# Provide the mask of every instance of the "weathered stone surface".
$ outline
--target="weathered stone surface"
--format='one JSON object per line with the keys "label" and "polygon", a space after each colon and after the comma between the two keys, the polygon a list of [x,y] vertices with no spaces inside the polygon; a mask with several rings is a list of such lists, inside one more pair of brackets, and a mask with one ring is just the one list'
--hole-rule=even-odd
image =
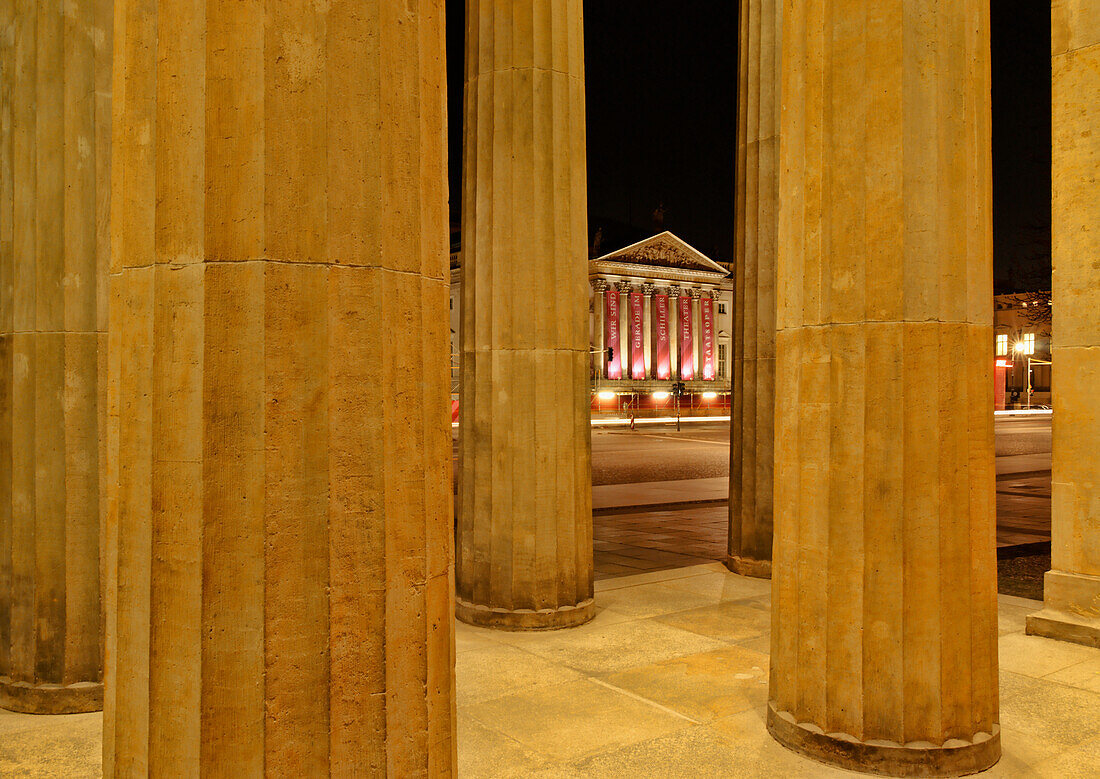
{"label": "weathered stone surface", "polygon": [[1052,494],[1052,569],[1045,578],[1044,609],[1028,619],[1027,632],[1100,647],[1100,466],[1096,454],[1100,441],[1100,411],[1097,407],[1097,390],[1100,380],[1100,335],[1096,313],[1100,306],[1100,230],[1100,63],[1100,5],[1084,0],[1060,0],[1052,4],[1052,87],[1053,157],[1052,248],[1054,316],[1053,361],[1055,365]]}
{"label": "weathered stone surface", "polygon": [[773,523],[775,348],[775,283],[779,203],[778,199],[780,108],[780,59],[782,4],[777,0],[740,0],[740,68],[737,178],[733,380],[734,399],[731,414],[730,523],[727,567],[743,575],[769,577],[771,572]]}
{"label": "weathered stone surface", "polygon": [[769,728],[782,743],[831,763],[895,775],[939,775],[985,768],[999,757],[992,375],[989,7],[975,0],[867,3],[850,0],[810,0],[785,4],[782,39],[783,102],[777,316],[775,543]]}
{"label": "weathered stone surface", "polygon": [[22,712],[55,714],[97,710],[102,707],[103,629],[100,529],[104,511],[102,426],[105,418],[107,216],[109,199],[112,4],[110,0],[64,3],[56,0],[0,4],[0,389],[0,706]]}
{"label": "weathered stone surface", "polygon": [[593,617],[587,238],[583,25],[581,0],[494,2],[471,0],[467,3],[463,209],[459,515],[457,561],[458,618],[472,623],[512,629],[555,628],[578,624]]}
{"label": "weathered stone surface", "polygon": [[108,563],[107,691],[104,732],[104,775],[437,776],[455,772],[452,523],[447,383],[447,262],[443,2],[311,3],[212,2],[202,5],[121,0],[117,20],[110,392],[111,497],[106,532]]}

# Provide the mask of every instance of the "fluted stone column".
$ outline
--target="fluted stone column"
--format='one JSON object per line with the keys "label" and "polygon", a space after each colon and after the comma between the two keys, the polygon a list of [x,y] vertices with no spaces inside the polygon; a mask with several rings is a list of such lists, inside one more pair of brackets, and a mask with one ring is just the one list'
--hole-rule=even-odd
{"label": "fluted stone column", "polygon": [[1052,504],[1052,570],[1045,575],[1044,609],[1028,619],[1027,632],[1100,647],[1100,463],[1095,453],[1100,446],[1100,412],[1097,408],[1097,388],[1100,384],[1100,329],[1097,325],[1097,312],[1100,308],[1100,234],[1096,228],[1100,220],[1100,129],[1100,12],[1093,3],[1052,2],[1053,198],[1052,206],[1054,333],[1053,343],[1054,385]]}
{"label": "fluted stone column", "polygon": [[985,769],[999,758],[992,370],[989,5],[978,0],[859,2],[855,0],[808,0],[783,6],[783,106],[777,311],[775,542],[769,729],[781,743],[831,764],[894,775],[952,775]]}
{"label": "fluted stone column", "polygon": [[100,434],[105,416],[107,215],[109,199],[111,51],[111,1],[63,3],[58,0],[4,3],[0,9],[0,72],[2,96],[0,150],[0,502],[0,706],[23,712],[55,714],[97,710],[102,707],[103,627],[100,532],[105,499],[101,484],[104,455]]}
{"label": "fluted stone column", "polygon": [[621,356],[621,363],[623,367],[623,379],[630,382],[633,378],[632,371],[632,347],[631,305],[630,296],[634,289],[633,285],[623,280],[615,284],[620,296],[619,317],[619,343],[617,347]]}
{"label": "fluted stone column", "polygon": [[775,280],[779,202],[778,198],[780,101],[780,59],[782,8],[781,0],[740,0],[739,126],[737,147],[735,281],[729,509],[730,515],[727,567],[740,574],[768,578],[771,574],[773,519],[775,348]]}
{"label": "fluted stone column", "polygon": [[656,292],[655,285],[648,283],[642,285],[643,301],[643,342],[645,373],[646,380],[654,377],[656,360],[654,352],[653,333],[653,297]]}
{"label": "fluted stone column", "polygon": [[105,776],[436,776],[455,771],[447,302],[448,289],[443,20],[441,0],[313,3],[212,2],[198,5],[118,0],[111,273],[110,447],[114,454],[106,541],[109,574],[104,766]]}
{"label": "fluted stone column", "polygon": [[695,380],[702,380],[702,337],[701,314],[701,289],[692,287],[689,292],[691,299],[690,309],[692,318],[692,344],[694,376]]}
{"label": "fluted stone column", "polygon": [[592,282],[593,292],[593,335],[595,346],[593,358],[595,374],[595,378],[601,379],[605,376],[607,367],[606,346],[606,305],[605,294],[608,288],[607,283],[602,279],[597,279]]}
{"label": "fluted stone column", "polygon": [[674,382],[681,378],[679,356],[680,339],[679,296],[685,292],[678,286],[670,286],[668,291],[669,297],[669,309],[670,331],[669,335],[670,347],[670,361],[671,377]]}
{"label": "fluted stone column", "polygon": [[458,617],[466,622],[508,629],[541,629],[574,626],[593,617],[589,358],[586,314],[588,297],[583,21],[581,0],[555,2],[468,0],[466,6],[465,132],[463,186],[463,360],[457,572]]}

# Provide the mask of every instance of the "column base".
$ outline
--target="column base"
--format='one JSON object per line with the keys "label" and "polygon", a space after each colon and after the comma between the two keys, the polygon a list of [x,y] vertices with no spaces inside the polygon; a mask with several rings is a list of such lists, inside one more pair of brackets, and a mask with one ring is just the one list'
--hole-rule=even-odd
{"label": "column base", "polygon": [[557,609],[533,610],[510,610],[478,605],[456,598],[456,618],[465,623],[475,626],[514,631],[531,631],[563,629],[577,626],[588,622],[595,616],[594,599],[589,599],[574,606],[564,606]]}
{"label": "column base", "polygon": [[50,715],[84,713],[103,710],[103,683],[82,682],[69,685],[43,684],[34,685],[29,683],[13,681],[8,677],[0,677],[0,708],[21,713]]}
{"label": "column base", "polygon": [[849,770],[895,777],[945,777],[972,774],[988,769],[1000,759],[1001,753],[999,725],[994,725],[992,733],[977,733],[971,741],[952,739],[939,746],[924,741],[905,744],[882,740],[860,741],[845,733],[826,733],[811,723],[798,723],[790,713],[776,711],[773,702],[769,702],[767,724],[769,732],[783,746],[821,762]]}
{"label": "column base", "polygon": [[744,576],[765,579],[770,579],[772,575],[772,560],[761,560],[735,555],[729,555],[725,562],[726,567],[732,572]]}
{"label": "column base", "polygon": [[1027,617],[1026,630],[1028,634],[1100,648],[1100,577],[1052,570],[1047,572],[1044,579],[1044,609]]}

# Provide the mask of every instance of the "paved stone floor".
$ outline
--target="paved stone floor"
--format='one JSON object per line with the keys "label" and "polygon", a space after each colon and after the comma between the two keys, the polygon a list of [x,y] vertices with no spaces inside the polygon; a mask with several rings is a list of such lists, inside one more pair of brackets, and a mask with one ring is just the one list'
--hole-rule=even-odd
{"label": "paved stone floor", "polygon": [[[460,777],[544,777],[777,777],[853,776],[806,760],[777,745],[764,728],[768,667],[769,583],[730,574],[716,563],[608,579],[597,583],[599,612],[593,623],[571,630],[531,634],[499,632],[457,625],[457,687]],[[1100,650],[1023,635],[1025,616],[1040,606],[1035,602],[1002,595],[1000,599],[1001,712],[1004,758],[983,777],[1096,777],[1100,749]],[[101,716],[35,717],[0,712],[0,777],[98,777]]]}

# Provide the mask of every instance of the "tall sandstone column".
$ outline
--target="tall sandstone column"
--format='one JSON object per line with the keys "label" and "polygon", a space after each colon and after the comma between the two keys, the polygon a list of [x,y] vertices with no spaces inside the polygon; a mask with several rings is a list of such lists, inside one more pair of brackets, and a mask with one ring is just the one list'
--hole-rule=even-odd
{"label": "tall sandstone column", "polygon": [[1100,466],[1096,454],[1100,441],[1100,412],[1097,408],[1097,388],[1100,384],[1100,269],[1096,266],[1100,253],[1100,75],[1100,8],[1094,3],[1060,0],[1052,3],[1053,191],[1053,218],[1054,382],[1052,513],[1052,569],[1045,577],[1045,609],[1028,619],[1028,632],[1100,647]]}
{"label": "tall sandstone column", "polygon": [[0,186],[0,707],[32,713],[69,713],[102,708],[103,632],[100,530],[106,500],[101,484],[104,453],[100,436],[105,418],[107,217],[109,206],[110,114],[112,4],[110,0],[7,2],[0,5],[0,71],[2,99]]}
{"label": "tall sandstone column", "polygon": [[114,464],[106,538],[109,561],[104,763],[105,776],[435,776],[455,773],[447,300],[448,296],[443,17],[442,0],[314,3],[219,0],[198,4],[119,0],[116,35],[111,291],[110,438]]}
{"label": "tall sandstone column", "polygon": [[771,574],[773,514],[775,351],[775,281],[779,203],[778,198],[779,165],[781,0],[740,0],[740,61],[736,220],[733,382],[734,400],[731,420],[730,517],[727,567],[740,574],[767,577]]}
{"label": "tall sandstone column", "polygon": [[458,617],[466,622],[509,629],[543,629],[576,625],[594,616],[592,555],[586,179],[583,23],[581,1],[467,0],[463,204],[462,394],[460,408],[460,475],[457,571]]}
{"label": "tall sandstone column", "polygon": [[769,729],[781,743],[831,764],[894,775],[950,775],[985,769],[999,758],[993,426],[989,6],[984,0],[884,0],[809,0],[785,3],[782,52],[783,94],[777,323],[775,542]]}

